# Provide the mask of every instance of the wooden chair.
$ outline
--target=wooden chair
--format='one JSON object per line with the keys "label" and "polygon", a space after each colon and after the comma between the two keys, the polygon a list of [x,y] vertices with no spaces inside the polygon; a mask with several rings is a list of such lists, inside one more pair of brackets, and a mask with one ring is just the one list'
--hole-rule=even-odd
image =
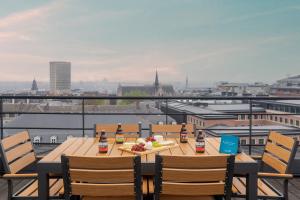
{"label": "wooden chair", "polygon": [[208,200],[216,198],[224,198],[227,200],[231,200],[231,192],[234,162],[234,156],[223,155],[217,156],[210,156],[206,155],[196,156],[178,156],[156,155],[156,169],[154,183],[155,186],[154,193],[155,200],[161,199],[164,200],[178,200],[176,199],[188,200],[201,199]]}
{"label": "wooden chair", "polygon": [[[27,131],[24,131],[8,137],[0,141],[0,154],[4,169],[4,174],[0,178],[7,179],[8,189],[8,199],[36,199],[38,196],[38,185],[37,174],[34,170],[34,173],[26,173],[25,169],[31,166],[35,166],[38,159],[34,151],[33,146],[31,142],[29,134]],[[49,183],[49,187],[50,193],[51,198],[59,198],[59,190],[63,187],[63,183],[62,179],[52,178]],[[15,193],[13,191],[13,185],[12,180],[16,179],[29,179],[30,181],[23,187]]]}
{"label": "wooden chair", "polygon": [[[162,134],[168,137],[179,137],[179,134],[181,130],[182,126],[181,124],[150,124],[150,135],[157,134]],[[194,134],[196,130],[195,124],[186,124],[186,127],[188,134],[189,137],[194,137]]]}
{"label": "wooden chair", "polygon": [[[94,131],[94,137],[99,137],[99,133],[103,130],[107,133],[108,137],[114,137],[118,126],[118,124],[95,124]],[[126,134],[125,137],[141,137],[141,123],[136,123],[138,124],[121,124],[121,127],[124,133]]]}
{"label": "wooden chair", "polygon": [[112,157],[88,157],[68,156],[62,155],[62,161],[64,185],[65,199],[68,200],[75,197],[86,200],[106,199],[113,200],[122,199],[120,200],[135,199],[142,199],[142,189],[141,164],[141,156]]}
{"label": "wooden chair", "polygon": [[[288,199],[288,180],[294,178],[290,171],[293,160],[294,160],[298,145],[298,141],[290,137],[286,136],[274,131],[271,131],[268,138],[262,157],[260,157],[261,161],[260,171],[258,174],[258,197],[261,199]],[[234,185],[233,190],[234,196],[245,197],[245,178],[239,178],[235,177],[233,181]],[[283,180],[283,194],[270,184],[266,179],[273,179],[275,178]],[[263,172],[267,168],[271,169],[271,172]]]}

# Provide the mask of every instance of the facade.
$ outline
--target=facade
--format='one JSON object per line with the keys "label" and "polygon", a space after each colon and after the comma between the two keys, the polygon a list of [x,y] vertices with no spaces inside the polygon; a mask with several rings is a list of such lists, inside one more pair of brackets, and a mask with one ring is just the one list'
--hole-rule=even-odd
{"label": "facade", "polygon": [[50,62],[50,89],[51,93],[55,94],[59,94],[68,93],[71,91],[71,63],[69,62],[64,62],[58,61],[60,62],[54,61],[56,62]]}
{"label": "facade", "polygon": [[270,90],[270,94],[276,96],[300,96],[300,75],[296,75],[298,76],[294,76],[286,78],[279,80],[274,84],[272,86]]}
{"label": "facade", "polygon": [[270,88],[268,84],[260,83],[261,82],[251,83],[235,83],[221,82],[221,83],[217,85],[217,89],[221,94],[223,96],[267,96]]}
{"label": "facade", "polygon": [[129,95],[129,96],[136,93],[142,94],[141,96],[147,95],[148,96],[170,96],[174,95],[175,92],[173,86],[171,85],[164,85],[159,82],[157,70],[156,73],[155,80],[153,84],[154,85],[127,85],[127,86],[119,84],[117,91],[117,95],[120,96],[124,96]]}

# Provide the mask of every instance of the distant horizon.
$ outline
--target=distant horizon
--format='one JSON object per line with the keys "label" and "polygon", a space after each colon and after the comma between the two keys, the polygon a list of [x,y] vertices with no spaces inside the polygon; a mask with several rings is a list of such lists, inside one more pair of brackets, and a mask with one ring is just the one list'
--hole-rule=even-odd
{"label": "distant horizon", "polygon": [[43,1],[29,0],[22,2],[11,0],[2,0],[0,10],[0,81],[29,81],[35,78],[39,81],[49,81],[49,61],[67,61],[72,63],[72,81],[96,81],[104,79],[119,82],[140,82],[146,80],[151,81],[155,70],[158,70],[161,82],[166,83],[183,81],[187,75],[191,83],[212,83],[225,80],[232,82],[261,82],[272,83],[289,75],[300,74],[300,28],[299,24],[300,14],[300,1],[282,0],[264,1],[258,0],[246,1],[188,0],[154,1],[140,0],[119,1],[101,0],[96,1],[62,0],[47,0]]}

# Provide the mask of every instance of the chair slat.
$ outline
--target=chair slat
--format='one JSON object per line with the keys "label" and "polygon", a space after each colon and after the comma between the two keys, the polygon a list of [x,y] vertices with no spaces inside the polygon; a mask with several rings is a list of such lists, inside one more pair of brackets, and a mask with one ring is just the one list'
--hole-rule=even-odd
{"label": "chair slat", "polygon": [[205,195],[223,195],[224,193],[224,182],[208,183],[177,183],[163,182],[162,187],[162,194],[173,195],[182,195],[191,196],[200,195],[198,196]]}
{"label": "chair slat", "polygon": [[291,152],[273,143],[269,142],[268,141],[265,147],[265,150],[270,153],[285,161],[285,162],[289,162],[290,156],[291,156]]}
{"label": "chair slat", "polygon": [[274,169],[280,173],[286,173],[287,167],[287,165],[270,154],[265,152],[263,155],[262,160],[262,161],[267,164]]}
{"label": "chair slat", "polygon": [[214,169],[193,170],[189,169],[172,169],[164,168],[162,172],[164,182],[165,181],[184,182],[211,182],[216,181],[225,180],[226,172],[226,168]]}
{"label": "chair slat", "polygon": [[70,168],[85,169],[113,170],[116,169],[132,169],[133,167],[133,160],[134,156],[114,157],[101,157],[101,158],[97,156],[89,157],[84,157],[68,156],[69,160],[69,164]]}
{"label": "chair slat", "polygon": [[6,158],[8,163],[30,152],[31,151],[33,151],[33,147],[31,143],[32,142],[27,142],[23,144],[21,144],[10,150],[5,153],[6,154]]}
{"label": "chair slat", "polygon": [[25,131],[15,134],[3,139],[2,141],[2,145],[4,149],[5,150],[6,150],[21,143],[25,143],[26,141],[30,139],[29,134],[27,131]]}
{"label": "chair slat", "polygon": [[132,169],[128,170],[90,170],[74,169],[70,169],[70,176],[72,181],[86,182],[93,183],[128,183],[133,182],[134,178],[134,172]]}
{"label": "chair slat", "polygon": [[[154,133],[162,133],[166,132],[175,133],[179,133],[181,131],[182,125],[180,124],[161,124],[163,125],[152,124],[151,127],[151,132]],[[192,124],[186,124],[186,128],[188,133],[193,133],[194,131],[194,125]]]}
{"label": "chair slat", "polygon": [[164,155],[163,158],[163,167],[168,168],[177,168],[186,169],[188,165],[189,170],[190,169],[205,169],[209,168],[213,169],[220,168],[226,168],[227,166],[227,160],[228,156],[226,155],[220,155],[216,156],[208,155],[201,155],[201,163],[200,161],[199,163],[199,158],[200,156],[172,156]]}
{"label": "chair slat", "polygon": [[291,150],[292,150],[294,145],[295,141],[293,138],[285,136],[277,132],[273,131],[271,131],[269,136],[269,140],[270,140],[277,143],[278,144],[279,144]]}
{"label": "chair slat", "polygon": [[105,196],[134,196],[134,184],[129,184],[131,183],[125,184],[96,184],[78,183],[71,183],[72,190],[72,194],[75,195],[92,196],[96,196],[100,197]]}
{"label": "chair slat", "polygon": [[20,158],[13,162],[9,165],[10,173],[16,173],[23,169],[37,160],[36,159],[34,152],[30,152],[32,153],[29,153]]}

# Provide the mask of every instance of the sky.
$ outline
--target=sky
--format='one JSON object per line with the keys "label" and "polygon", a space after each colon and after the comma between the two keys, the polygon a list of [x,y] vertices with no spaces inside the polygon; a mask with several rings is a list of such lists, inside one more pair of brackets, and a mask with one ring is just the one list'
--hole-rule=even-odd
{"label": "sky", "polygon": [[109,81],[122,82],[132,81],[137,82],[150,81],[154,80],[154,73],[157,68],[161,82],[184,82],[187,75],[190,82],[198,83],[223,81],[238,82],[254,82],[258,81],[271,83],[277,80],[288,76],[300,74],[300,0],[253,0],[249,1],[229,0],[170,0],[166,1],[158,0],[58,0],[51,1],[41,0],[0,0],[0,81],[31,81],[34,77],[39,81],[49,81],[49,61],[70,61],[72,65],[72,81],[97,81],[105,79]]}

